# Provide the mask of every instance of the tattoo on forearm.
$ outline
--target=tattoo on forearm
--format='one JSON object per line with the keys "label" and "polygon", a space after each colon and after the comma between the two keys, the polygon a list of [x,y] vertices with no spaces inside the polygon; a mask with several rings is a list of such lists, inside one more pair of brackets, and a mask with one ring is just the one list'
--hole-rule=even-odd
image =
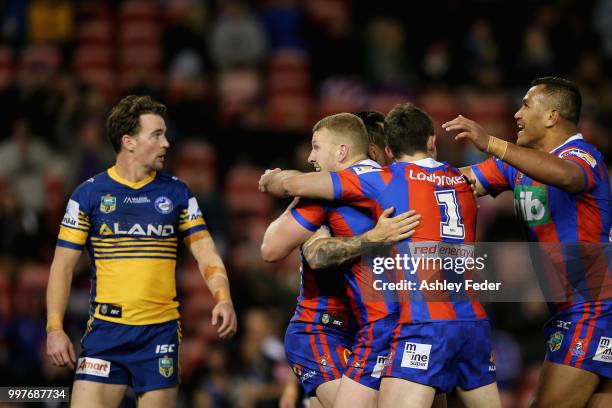
{"label": "tattoo on forearm", "polygon": [[323,238],[307,243],[303,247],[303,253],[306,260],[311,267],[315,269],[321,269],[341,265],[347,262],[355,260],[361,255],[361,249],[365,239],[361,236],[345,237]]}

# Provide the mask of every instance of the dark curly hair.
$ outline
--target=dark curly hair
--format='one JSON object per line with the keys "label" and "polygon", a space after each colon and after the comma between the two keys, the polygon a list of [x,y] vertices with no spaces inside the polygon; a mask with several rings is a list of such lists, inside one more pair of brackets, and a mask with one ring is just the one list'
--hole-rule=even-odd
{"label": "dark curly hair", "polygon": [[116,153],[120,152],[122,144],[121,138],[125,135],[136,135],[140,130],[140,116],[144,114],[153,114],[158,115],[165,119],[167,110],[166,106],[156,101],[151,96],[142,96],[130,95],[123,98],[117,105],[113,107],[108,117],[106,124],[108,138]]}

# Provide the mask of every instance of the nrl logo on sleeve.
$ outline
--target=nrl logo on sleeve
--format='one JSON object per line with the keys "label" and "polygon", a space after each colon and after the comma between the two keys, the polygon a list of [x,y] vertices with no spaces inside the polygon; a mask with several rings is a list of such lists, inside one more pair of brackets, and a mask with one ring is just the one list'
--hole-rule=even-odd
{"label": "nrl logo on sleeve", "polygon": [[172,375],[174,371],[173,366],[173,358],[166,356],[165,356],[159,359],[159,373],[166,378],[168,378]]}
{"label": "nrl logo on sleeve", "polygon": [[62,221],[63,224],[73,227],[78,227],[79,225],[78,219],[79,211],[79,203],[71,199],[70,199],[68,203],[64,217]]}
{"label": "nrl logo on sleeve", "polygon": [[116,210],[116,197],[109,194],[105,194],[107,195],[101,197],[100,210],[103,213],[110,213]]}
{"label": "nrl logo on sleeve", "polygon": [[569,156],[577,157],[588,163],[592,168],[596,167],[597,163],[594,157],[588,152],[581,149],[575,148],[571,148],[560,153],[558,157],[563,158]]}
{"label": "nrl logo on sleeve", "polygon": [[353,167],[354,170],[357,175],[359,175],[372,172],[379,172],[383,170],[380,168],[375,167],[367,165],[363,165],[365,166],[357,166]]}
{"label": "nrl logo on sleeve", "polygon": [[192,221],[202,217],[202,213],[198,205],[197,201],[195,197],[193,197],[188,200],[188,210],[187,208],[189,220]]}

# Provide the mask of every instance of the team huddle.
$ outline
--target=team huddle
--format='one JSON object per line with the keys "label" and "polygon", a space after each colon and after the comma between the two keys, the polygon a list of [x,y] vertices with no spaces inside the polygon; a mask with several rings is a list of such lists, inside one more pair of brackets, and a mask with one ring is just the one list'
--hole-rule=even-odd
{"label": "team huddle", "polygon": [[[496,384],[494,358],[491,352],[489,321],[478,299],[446,293],[432,301],[419,290],[402,299],[372,296],[366,289],[371,286],[372,270],[360,259],[369,243],[397,243],[397,251],[427,242],[461,245],[475,243],[477,206],[474,195],[494,195],[512,189],[530,241],[544,243],[610,243],[612,224],[610,183],[602,155],[577,131],[581,102],[579,90],[570,82],[553,76],[534,81],[515,116],[519,128],[517,145],[488,135],[480,125],[460,115],[442,126],[495,157],[459,170],[436,160],[436,138],[430,116],[409,102],[395,107],[386,117],[372,113],[341,113],[324,118],[313,127],[311,161],[318,171],[313,173],[269,169],[260,179],[260,190],[278,197],[299,196],[267,230],[261,250],[265,260],[276,261],[301,245],[302,259],[302,286],[297,308],[285,335],[286,356],[313,406],[336,407],[413,407],[446,406],[444,394],[454,390],[466,407],[501,407]],[[612,302],[605,296],[584,297],[570,296],[563,302],[550,303],[553,315],[544,329],[549,344],[532,406],[608,406],[612,401],[612,357]],[[579,288],[598,275],[602,285],[611,280],[607,261],[598,268],[575,268],[569,263],[560,271],[564,280]],[[377,143],[377,134],[382,132],[384,143]],[[424,276],[403,274],[419,281]]]}
{"label": "team huddle", "polygon": [[[471,276],[453,267],[438,268],[432,274],[419,268],[392,267],[378,274],[367,261],[370,248],[386,248],[395,259],[433,250],[461,253],[476,244],[477,196],[513,190],[518,214],[530,241],[541,243],[586,243],[600,246],[612,240],[612,197],[607,170],[601,154],[577,132],[582,98],[576,85],[557,77],[535,79],[515,115],[519,131],[516,145],[490,135],[478,124],[460,115],[441,127],[492,156],[487,161],[458,169],[437,160],[436,134],[429,114],[410,103],[398,105],[385,116],[376,112],[341,113],[323,118],[313,126],[310,161],[317,171],[309,173],[277,169],[265,171],[258,189],[277,197],[296,197],[287,209],[267,228],[261,248],[263,259],[270,262],[281,260],[299,247],[302,257],[300,296],[285,335],[286,357],[293,370],[293,386],[299,382],[313,407],[446,407],[446,394],[455,391],[465,407],[501,407],[491,343],[491,329],[484,306],[470,292]],[[117,155],[116,165],[81,184],[70,197],[61,225],[47,290],[47,354],[54,365],[75,369],[72,406],[119,406],[129,385],[137,393],[139,406],[175,407],[179,377],[178,355],[181,337],[175,275],[178,242],[187,244],[216,303],[211,315],[221,339],[231,338],[238,329],[226,271],[195,198],[183,182],[161,171],[167,149],[165,107],[149,97],[128,96],[112,109],[106,124],[109,138]],[[590,288],[612,288],[609,260],[599,257],[588,265],[567,261],[574,254],[561,251],[557,255],[558,279],[573,289],[563,301],[550,303],[552,314],[544,329],[548,347],[533,401],[534,407],[612,407],[612,302],[604,289],[594,296]],[[78,358],[63,325],[73,271],[84,248],[90,255],[92,276],[90,316]],[[371,289],[401,281],[416,288],[407,295],[392,295]],[[445,278],[456,290],[434,287],[434,298],[426,289],[433,279]],[[295,406],[295,398],[282,396],[281,407]]]}

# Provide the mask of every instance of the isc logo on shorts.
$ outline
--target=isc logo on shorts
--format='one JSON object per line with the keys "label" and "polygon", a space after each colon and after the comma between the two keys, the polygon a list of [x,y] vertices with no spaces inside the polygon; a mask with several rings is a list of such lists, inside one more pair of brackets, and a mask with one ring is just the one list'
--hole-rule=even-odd
{"label": "isc logo on shorts", "polygon": [[429,358],[432,346],[429,344],[423,344],[408,342],[406,342],[401,364],[401,367],[413,368],[423,370],[427,370],[428,366]]}
{"label": "isc logo on shorts", "polygon": [[612,363],[612,338],[601,336],[596,352],[593,358],[593,360],[599,361],[607,363]]}
{"label": "isc logo on shorts", "polygon": [[111,364],[109,361],[93,358],[84,357],[86,358],[79,358],[77,365],[76,374],[84,374],[97,376],[104,377],[108,378],[110,373],[110,368]]}

